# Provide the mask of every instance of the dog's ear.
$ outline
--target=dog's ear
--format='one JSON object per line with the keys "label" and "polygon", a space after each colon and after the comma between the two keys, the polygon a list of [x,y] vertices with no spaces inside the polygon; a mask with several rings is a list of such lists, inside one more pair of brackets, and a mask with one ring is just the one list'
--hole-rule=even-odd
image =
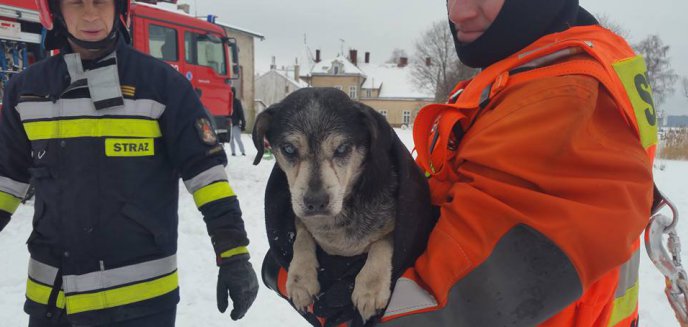
{"label": "dog's ear", "polygon": [[258,115],[255,122],[253,129],[252,136],[253,143],[257,150],[257,154],[254,160],[253,164],[256,165],[260,162],[263,156],[265,149],[264,140],[267,133],[273,117],[275,111],[277,107],[274,105],[269,107]]}
{"label": "dog's ear", "polygon": [[393,129],[391,127],[384,116],[379,113],[372,108],[364,104],[356,102],[355,105],[363,117],[366,128],[370,134],[370,153],[388,153],[391,145]]}
{"label": "dog's ear", "polygon": [[394,131],[384,117],[369,106],[356,102],[355,106],[359,113],[362,117],[364,125],[368,131],[370,136],[370,142],[366,160],[367,161],[362,176],[359,190],[366,192],[376,192],[381,187],[387,184],[393,169],[393,163],[391,159],[391,153]]}

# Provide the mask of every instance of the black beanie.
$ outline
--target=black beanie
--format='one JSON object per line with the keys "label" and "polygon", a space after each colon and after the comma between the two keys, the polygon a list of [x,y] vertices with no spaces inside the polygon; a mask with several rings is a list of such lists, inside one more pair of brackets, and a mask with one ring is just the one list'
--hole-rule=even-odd
{"label": "black beanie", "polygon": [[476,68],[484,68],[511,55],[527,46],[545,35],[566,30],[571,26],[592,24],[596,23],[593,17],[579,7],[578,0],[505,0],[501,10],[490,27],[476,40],[467,44],[461,43],[456,37],[456,30],[454,24],[450,21],[449,23],[459,58],[465,65]]}

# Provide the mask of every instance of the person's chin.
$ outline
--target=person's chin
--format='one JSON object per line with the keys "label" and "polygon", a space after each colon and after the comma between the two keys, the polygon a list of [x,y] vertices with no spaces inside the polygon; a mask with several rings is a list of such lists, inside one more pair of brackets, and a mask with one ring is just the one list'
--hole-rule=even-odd
{"label": "person's chin", "polygon": [[80,35],[79,39],[83,41],[90,42],[98,42],[103,40],[108,36],[103,33],[80,33]]}
{"label": "person's chin", "polygon": [[472,42],[480,38],[484,32],[480,31],[481,32],[465,32],[459,31],[456,36],[458,41],[464,44],[467,44]]}

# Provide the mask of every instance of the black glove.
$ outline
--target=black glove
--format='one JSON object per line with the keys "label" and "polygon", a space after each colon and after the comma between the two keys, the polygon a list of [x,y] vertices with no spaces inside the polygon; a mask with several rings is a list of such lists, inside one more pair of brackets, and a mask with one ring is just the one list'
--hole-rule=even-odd
{"label": "black glove", "polygon": [[233,309],[230,315],[232,320],[238,320],[242,318],[248,310],[256,298],[258,290],[258,283],[256,275],[247,255],[243,255],[223,260],[220,265],[219,270],[217,288],[217,303],[218,309],[221,313],[225,312],[228,306],[228,293],[232,300],[233,304]]}
{"label": "black glove", "polygon": [[242,132],[245,131],[246,127],[245,128],[245,124],[241,124],[240,127],[240,128]]}

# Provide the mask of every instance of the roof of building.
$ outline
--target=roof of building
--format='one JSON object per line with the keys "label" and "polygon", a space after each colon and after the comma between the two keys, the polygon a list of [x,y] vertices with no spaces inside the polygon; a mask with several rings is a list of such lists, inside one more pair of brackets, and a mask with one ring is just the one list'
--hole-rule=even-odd
{"label": "roof of building", "polygon": [[228,24],[220,21],[216,21],[216,25],[217,24],[224,27],[228,29],[234,30],[243,33],[248,34],[256,38],[259,38],[261,41],[265,39],[265,36],[259,33],[235,26],[235,25]]}
{"label": "roof of building", "polygon": [[272,69],[266,73],[259,76],[256,80],[261,79],[268,76],[269,75],[274,74],[277,76],[286,80],[290,83],[294,85],[298,88],[302,88],[310,86],[307,83],[302,80],[296,80],[292,77],[293,71],[280,70],[276,69]]}
{"label": "roof of building", "polygon": [[412,76],[412,66],[399,67],[393,63],[387,63],[385,64],[359,64],[359,68],[366,72],[367,78],[362,87],[364,89],[380,89],[380,98],[434,98],[434,93],[420,88],[414,82]]}
{"label": "roof of building", "polygon": [[365,73],[355,65],[348,60],[344,55],[340,55],[335,58],[327,60],[323,60],[320,62],[315,64],[307,76],[316,75],[331,75],[331,69],[334,65],[338,63],[341,67],[341,71],[338,72],[338,75],[360,75],[366,77]]}

